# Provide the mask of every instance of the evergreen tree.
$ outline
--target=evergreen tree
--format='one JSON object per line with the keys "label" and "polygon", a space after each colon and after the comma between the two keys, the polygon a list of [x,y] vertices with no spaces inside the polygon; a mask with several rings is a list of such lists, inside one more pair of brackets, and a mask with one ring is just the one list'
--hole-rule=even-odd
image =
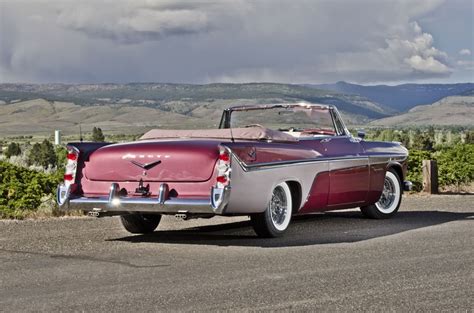
{"label": "evergreen tree", "polygon": [[57,165],[57,158],[56,153],[54,147],[52,143],[46,139],[40,144],[35,143],[29,153],[28,158],[28,164],[33,165],[38,165],[44,168],[48,168],[49,166],[54,167]]}
{"label": "evergreen tree", "polygon": [[54,146],[51,142],[46,139],[45,138],[41,145],[41,154],[40,165],[46,168],[49,166],[55,167],[57,163],[57,158]]}
{"label": "evergreen tree", "polygon": [[14,142],[11,142],[7,147],[6,151],[4,153],[7,158],[9,158],[12,156],[16,156],[21,154],[21,149],[19,144]]}
{"label": "evergreen tree", "polygon": [[41,144],[37,143],[35,143],[30,150],[28,154],[27,162],[29,166],[30,165],[39,164],[40,162],[41,148]]}
{"label": "evergreen tree", "polygon": [[98,128],[94,127],[92,133],[92,141],[97,142],[103,142],[105,141],[105,137],[102,132],[101,128]]}
{"label": "evergreen tree", "polygon": [[412,143],[411,148],[418,150],[432,151],[433,149],[434,144],[433,140],[429,135],[428,133],[421,133],[419,132],[415,134],[413,145]]}
{"label": "evergreen tree", "polygon": [[468,144],[474,144],[474,130],[470,130],[466,132],[465,139],[465,143]]}

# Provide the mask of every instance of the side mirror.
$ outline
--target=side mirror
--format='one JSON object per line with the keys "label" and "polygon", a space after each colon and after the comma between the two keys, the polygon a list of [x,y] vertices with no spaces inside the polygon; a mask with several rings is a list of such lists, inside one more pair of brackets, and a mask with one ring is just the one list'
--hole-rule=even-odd
{"label": "side mirror", "polygon": [[357,137],[362,138],[360,139],[364,139],[366,134],[364,130],[357,130]]}

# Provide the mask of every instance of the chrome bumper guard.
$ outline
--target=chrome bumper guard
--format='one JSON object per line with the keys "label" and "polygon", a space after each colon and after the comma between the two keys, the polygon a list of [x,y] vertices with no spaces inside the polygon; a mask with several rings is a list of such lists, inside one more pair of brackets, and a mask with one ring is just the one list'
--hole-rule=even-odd
{"label": "chrome bumper guard", "polygon": [[160,185],[158,197],[120,197],[119,192],[120,188],[118,183],[112,183],[110,189],[109,195],[100,197],[74,197],[70,192],[70,186],[59,185],[57,191],[57,201],[61,210],[77,210],[92,211],[104,213],[109,212],[148,212],[170,214],[182,213],[191,214],[223,214],[226,206],[229,200],[231,186],[220,188],[212,187],[209,199],[192,199],[168,197],[169,186],[164,183]]}
{"label": "chrome bumper guard", "polygon": [[404,181],[403,188],[404,191],[411,191],[413,187],[413,185],[411,181]]}

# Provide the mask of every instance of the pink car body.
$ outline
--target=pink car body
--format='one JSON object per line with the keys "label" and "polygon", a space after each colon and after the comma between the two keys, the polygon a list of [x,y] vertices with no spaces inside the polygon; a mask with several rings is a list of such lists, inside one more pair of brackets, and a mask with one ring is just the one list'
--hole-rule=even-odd
{"label": "pink car body", "polygon": [[[269,106],[235,107],[224,111],[220,129],[215,132],[203,130],[203,134],[181,136],[179,130],[175,135],[170,131],[151,133],[144,139],[127,143],[68,143],[68,166],[66,170],[65,183],[58,188],[57,200],[62,210],[77,209],[88,211],[95,216],[121,214],[133,212],[164,214],[179,214],[185,217],[223,215],[250,215],[264,212],[272,198],[272,191],[279,183],[286,182],[291,192],[292,214],[303,214],[371,205],[380,200],[383,191],[386,172],[390,170],[398,175],[402,189],[409,189],[411,183],[405,182],[408,152],[400,143],[366,141],[349,133],[335,107],[315,104],[280,104]],[[301,106],[313,110],[327,110],[334,122],[334,132],[321,130],[318,134],[294,139],[286,133],[270,132],[258,125],[249,128],[250,135],[245,134],[245,128],[230,128],[230,117],[233,111],[265,110],[270,107],[294,108]]]}

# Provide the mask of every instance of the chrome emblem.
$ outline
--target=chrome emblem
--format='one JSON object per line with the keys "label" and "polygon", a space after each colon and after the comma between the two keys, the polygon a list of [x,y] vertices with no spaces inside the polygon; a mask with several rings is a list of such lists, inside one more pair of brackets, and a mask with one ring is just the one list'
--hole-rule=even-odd
{"label": "chrome emblem", "polygon": [[152,162],[143,164],[139,162],[132,160],[130,162],[135,165],[145,170],[148,170],[161,163],[161,160],[159,160]]}

